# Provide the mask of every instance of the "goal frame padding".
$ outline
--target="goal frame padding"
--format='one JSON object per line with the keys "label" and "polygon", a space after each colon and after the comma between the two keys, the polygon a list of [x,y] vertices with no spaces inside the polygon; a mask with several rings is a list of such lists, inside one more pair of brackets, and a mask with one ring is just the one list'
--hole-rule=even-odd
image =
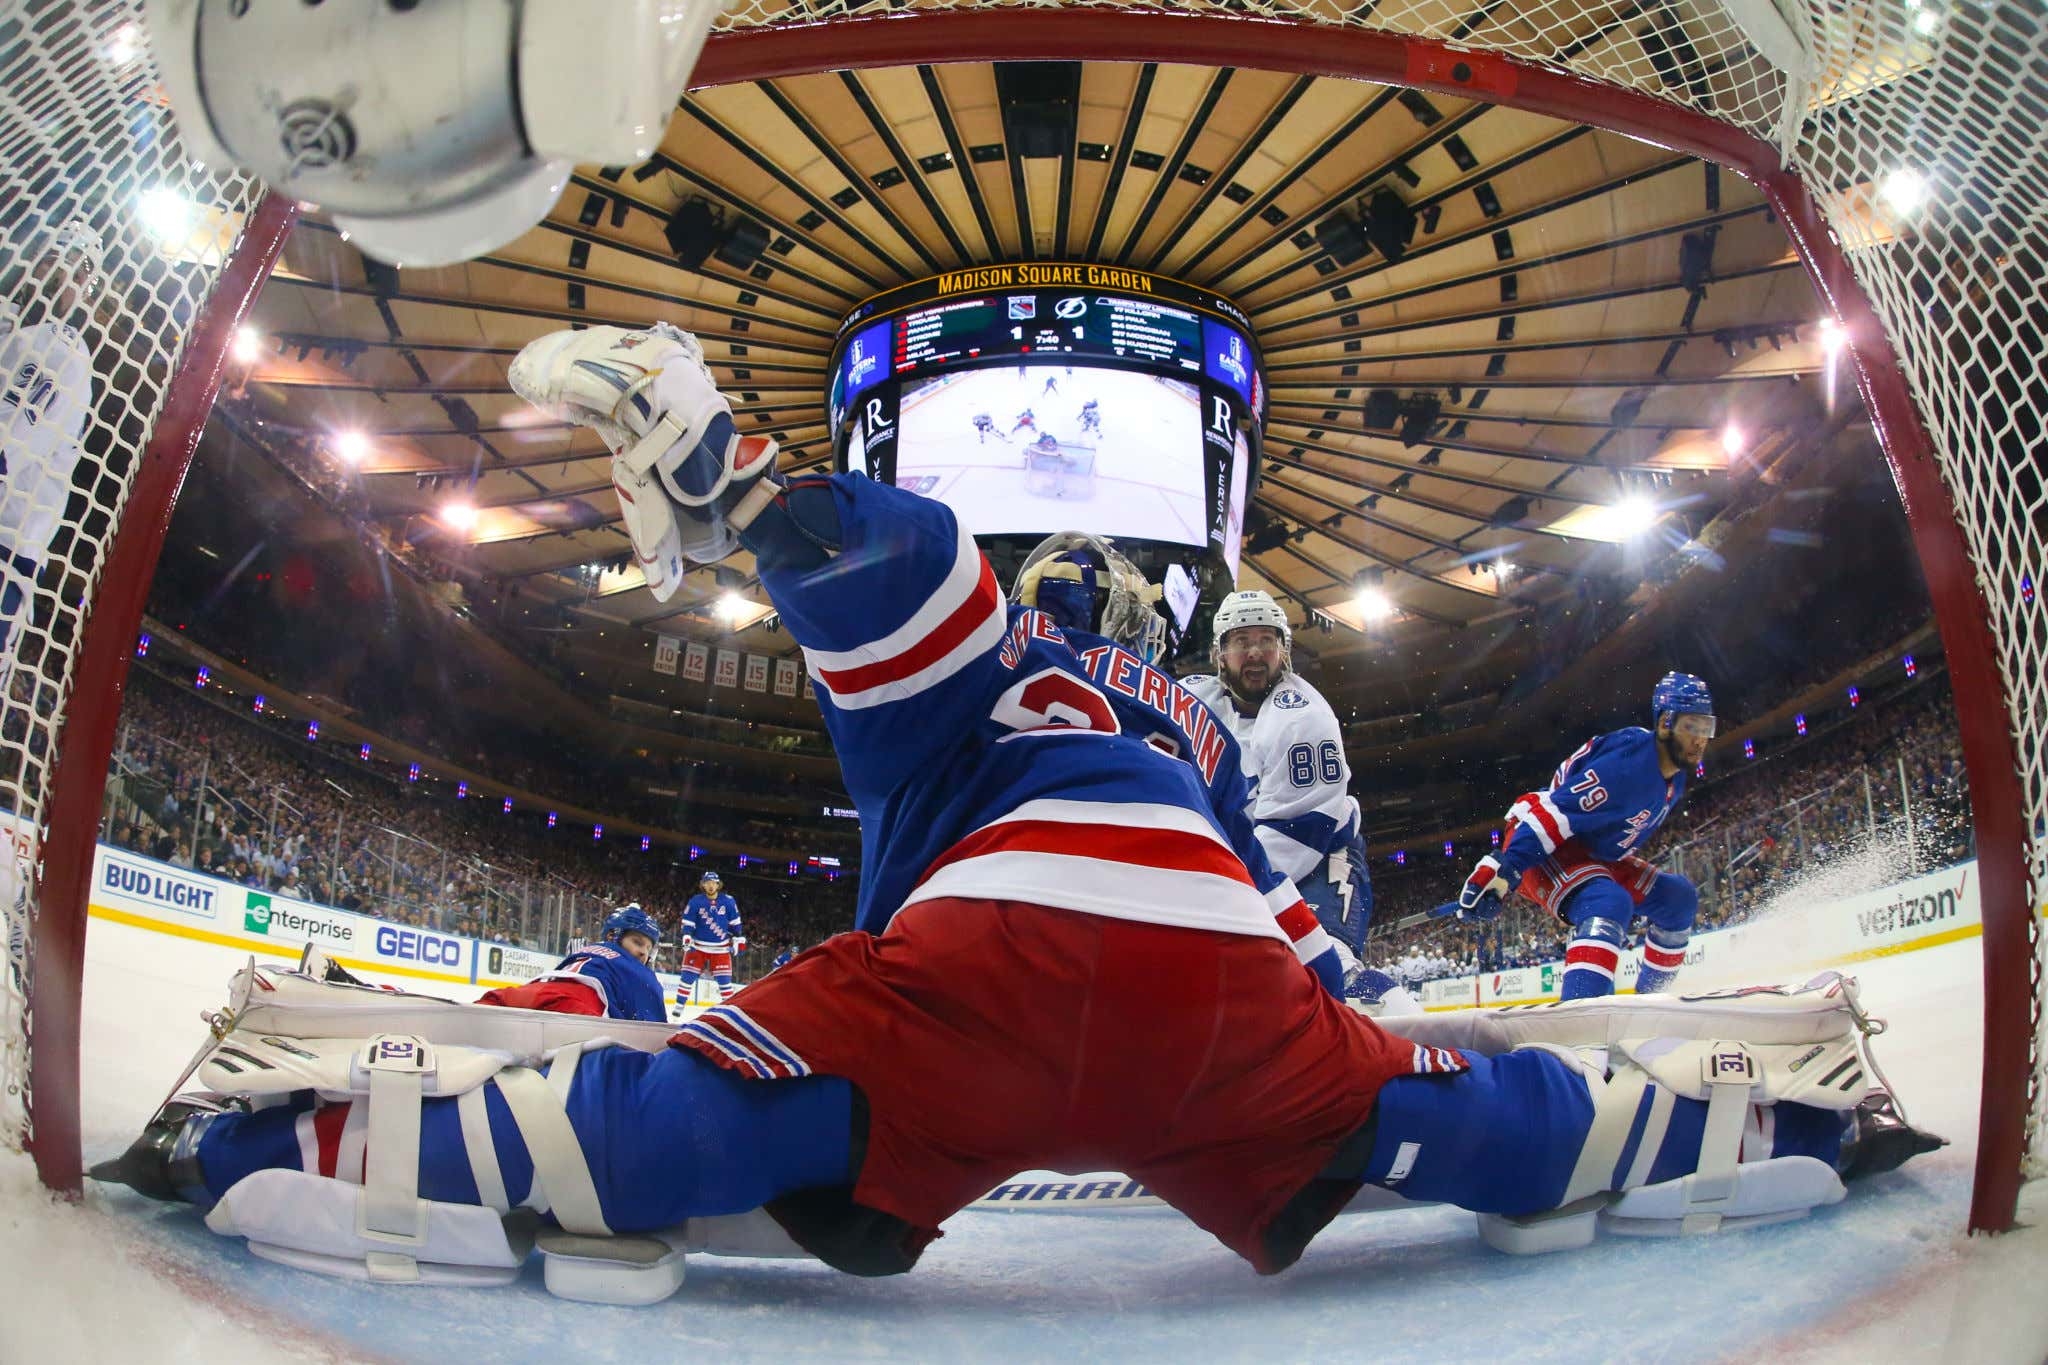
{"label": "goal frame padding", "polygon": [[931,63],[1086,59],[1238,67],[1373,82],[1477,99],[1606,130],[1715,162],[1755,183],[1774,209],[1817,292],[1845,326],[1860,391],[1892,473],[1922,566],[1945,648],[1971,792],[1983,911],[1984,1028],[1979,1143],[1969,1225],[1973,1231],[2003,1231],[2012,1225],[2022,1178],[2034,1035],[2032,915],[2025,799],[1997,646],[1965,535],[1897,355],[1813,198],[1771,144],[1733,125],[1629,88],[1420,37],[1276,19],[1083,7],[1036,9],[992,6],[752,28],[713,34],[691,76],[694,89],[820,72]]}
{"label": "goal frame padding", "polygon": [[39,909],[34,921],[29,1052],[30,1149],[44,1185],[73,1196],[81,1189],[80,1040],[84,950],[91,875],[107,776],[141,618],[175,504],[222,382],[236,334],[278,258],[297,213],[297,203],[273,192],[260,199],[200,311],[175,370],[108,548],[73,666],[75,683],[58,734],[35,859]]}

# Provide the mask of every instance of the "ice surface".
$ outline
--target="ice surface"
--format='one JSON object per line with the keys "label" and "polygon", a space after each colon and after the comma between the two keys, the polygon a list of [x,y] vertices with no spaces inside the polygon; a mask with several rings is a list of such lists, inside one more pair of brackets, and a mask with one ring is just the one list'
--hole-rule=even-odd
{"label": "ice surface", "polygon": [[[1170,1211],[961,1214],[913,1275],[871,1282],[807,1264],[693,1258],[681,1293],[654,1309],[593,1309],[548,1298],[534,1269],[511,1289],[464,1291],[356,1286],[274,1267],[207,1233],[193,1214],[94,1186],[77,1207],[48,1200],[21,1157],[0,1159],[0,1362],[339,1360],[645,1361],[703,1354],[724,1361],[807,1359],[1222,1361],[1364,1358],[1695,1361],[2040,1362],[2048,1352],[2048,1236],[2036,1229],[1993,1241],[1963,1237],[1978,1086],[1979,940],[1859,965],[1866,1002],[1893,1024],[1878,1056],[1917,1121],[1955,1140],[1954,1147],[1857,1188],[1845,1203],[1794,1225],[1687,1241],[1604,1240],[1584,1252],[1521,1260],[1484,1249],[1467,1214],[1437,1207],[1341,1217],[1287,1275],[1264,1280]],[[202,1037],[197,1012],[219,1006],[239,953],[95,920],[87,942],[84,1126],[88,1160],[114,1153],[139,1129]]]}

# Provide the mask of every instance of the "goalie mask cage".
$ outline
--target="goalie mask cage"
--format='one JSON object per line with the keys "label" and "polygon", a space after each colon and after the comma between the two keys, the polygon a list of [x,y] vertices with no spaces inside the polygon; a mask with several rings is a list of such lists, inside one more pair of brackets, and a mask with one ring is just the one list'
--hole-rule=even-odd
{"label": "goalie mask cage", "polygon": [[[2033,589],[2048,518],[2040,462],[2028,460],[2048,413],[2040,356],[2048,324],[2048,31],[2031,5],[1917,0],[1266,0],[890,0],[793,6],[737,0],[721,18],[691,81],[700,86],[847,69],[959,61],[1102,60],[1241,66],[1400,85],[1483,100],[1602,128],[1715,161],[1758,184],[1848,340],[1863,397],[1901,493],[1944,637],[1970,781],[1984,915],[1985,1014],[1980,1139],[1970,1225],[1985,1231],[2010,1226],[2021,1182],[2048,1169],[2041,1082],[2043,965],[2038,907],[2048,826],[2048,669]],[[237,317],[274,259],[290,210],[243,182],[205,177],[178,156],[170,118],[151,101],[147,53],[110,66],[109,44],[140,49],[138,0],[75,5],[0,0],[0,146],[8,187],[41,176],[27,221],[8,223],[0,267],[14,270],[73,203],[108,223],[111,321],[144,343],[100,388],[78,480],[89,507],[60,562],[87,585],[81,599],[58,596],[46,567],[21,644],[34,698],[9,702],[3,782],[40,858],[41,875],[24,906],[31,942],[20,1009],[29,1026],[8,1044],[8,1087],[46,1183],[76,1188],[78,981],[92,844],[124,668],[171,501],[210,402]],[[191,260],[137,234],[135,194],[158,184],[181,188],[242,229]]]}

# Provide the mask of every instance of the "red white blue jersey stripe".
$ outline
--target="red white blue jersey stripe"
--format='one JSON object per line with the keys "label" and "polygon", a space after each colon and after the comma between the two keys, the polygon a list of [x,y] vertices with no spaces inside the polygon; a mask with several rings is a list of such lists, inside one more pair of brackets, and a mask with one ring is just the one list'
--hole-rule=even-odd
{"label": "red white blue jersey stripe", "polygon": [[758,1079],[786,1079],[812,1075],[812,1069],[795,1051],[751,1018],[743,1007],[729,1003],[713,1007],[678,1029],[674,1039],[693,1039],[730,1060],[737,1069]]}
{"label": "red white blue jersey stripe", "polygon": [[1007,604],[985,559],[945,505],[853,475],[829,480],[841,523],[840,549],[810,573],[763,564],[762,580],[803,654],[850,793],[862,814],[863,861],[857,927],[879,933],[902,905],[943,897],[1012,900],[1086,913],[1290,940],[1306,962],[1333,950],[1290,882],[1270,868],[1245,813],[1245,789],[1236,742],[1204,704],[1163,673],[1101,637],[1061,631],[1044,613]]}

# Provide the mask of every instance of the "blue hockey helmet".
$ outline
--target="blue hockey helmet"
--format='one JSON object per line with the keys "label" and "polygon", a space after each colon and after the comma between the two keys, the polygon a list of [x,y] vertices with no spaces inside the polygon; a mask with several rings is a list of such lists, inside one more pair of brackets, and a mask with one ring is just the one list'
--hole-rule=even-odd
{"label": "blue hockey helmet", "polygon": [[659,946],[662,941],[662,932],[656,920],[641,908],[638,902],[614,909],[604,922],[602,936],[606,940],[616,940],[628,933],[639,933],[647,937],[654,945]]}
{"label": "blue hockey helmet", "polygon": [[700,884],[711,883],[722,883],[722,876],[714,869],[706,869],[700,876]]}
{"label": "blue hockey helmet", "polygon": [[1696,675],[1674,671],[1666,674],[1654,687],[1652,695],[1653,724],[1660,723],[1665,715],[1700,715],[1712,717],[1716,712],[1707,682]]}

